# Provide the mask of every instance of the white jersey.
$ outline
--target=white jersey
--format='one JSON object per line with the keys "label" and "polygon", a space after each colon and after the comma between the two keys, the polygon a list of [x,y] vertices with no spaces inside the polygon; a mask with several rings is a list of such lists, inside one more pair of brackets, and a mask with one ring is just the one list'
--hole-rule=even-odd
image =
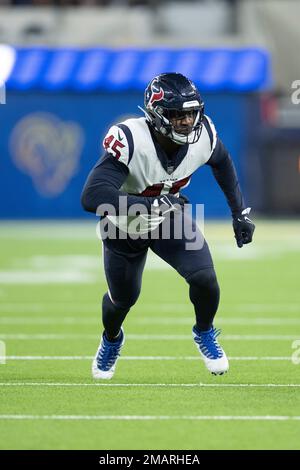
{"label": "white jersey", "polygon": [[[103,142],[105,150],[128,168],[129,172],[127,177],[120,190],[130,194],[146,196],[156,196],[169,193],[176,195],[189,184],[193,173],[208,161],[216,145],[217,137],[215,128],[211,120],[205,115],[204,123],[199,140],[193,144],[186,144],[181,146],[174,161],[168,160],[158,145],[154,142],[145,117],[129,119],[110,128]],[[109,216],[110,220],[124,228],[121,218]]]}

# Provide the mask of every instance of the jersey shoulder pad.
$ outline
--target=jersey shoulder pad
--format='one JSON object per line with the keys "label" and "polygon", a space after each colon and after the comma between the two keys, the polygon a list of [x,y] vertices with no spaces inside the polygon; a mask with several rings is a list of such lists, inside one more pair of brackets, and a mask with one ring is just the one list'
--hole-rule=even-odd
{"label": "jersey shoulder pad", "polygon": [[203,120],[203,124],[205,129],[209,136],[211,145],[211,154],[214,150],[217,142],[217,132],[215,127],[212,121],[209,116],[205,115],[204,114]]}
{"label": "jersey shoulder pad", "polygon": [[110,128],[105,137],[103,141],[103,146],[107,153],[111,155],[119,161],[128,166],[133,154],[133,141],[131,132],[129,128],[125,124],[121,123],[121,124],[114,125]]}

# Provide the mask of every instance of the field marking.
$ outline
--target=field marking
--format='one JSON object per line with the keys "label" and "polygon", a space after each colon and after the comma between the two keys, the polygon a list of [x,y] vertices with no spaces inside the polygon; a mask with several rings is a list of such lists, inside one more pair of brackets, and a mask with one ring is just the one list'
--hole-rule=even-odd
{"label": "field marking", "polygon": [[[0,334],[0,340],[59,340],[92,339],[99,339],[100,335],[90,334],[44,334]],[[239,341],[264,341],[268,340],[275,341],[294,340],[300,338],[300,331],[298,335],[226,335],[222,335],[222,340]],[[130,340],[140,340],[144,341],[163,340],[190,340],[193,336],[182,334],[183,335],[153,334],[127,334],[126,337]]]}
{"label": "field marking", "polygon": [[0,415],[0,420],[65,420],[69,421],[80,420],[103,420],[107,421],[109,420],[134,421],[175,420],[212,421],[288,421],[290,420],[295,421],[300,421],[300,416],[295,416],[279,415],[275,416],[269,415],[250,416],[244,415],[245,416],[233,415],[198,415],[194,416],[188,415],[116,415],[24,415],[10,414],[6,415]]}
{"label": "field marking", "polygon": [[[100,325],[100,314],[99,317],[92,317],[82,318],[67,316],[61,317],[12,317],[10,316],[0,317],[0,324],[5,325],[59,325],[63,324],[68,325],[84,324],[91,325]],[[233,317],[225,318],[221,317],[216,319],[216,323],[221,325],[237,325],[241,326],[246,325],[262,325],[279,326],[300,325],[300,318],[281,318],[281,319],[272,317],[266,318],[247,318]],[[137,318],[135,317],[129,317],[128,320],[131,325],[167,325],[171,327],[175,325],[191,325],[193,322],[193,318],[163,317],[158,318],[148,317]]]}
{"label": "field marking", "polygon": [[[63,361],[68,360],[92,360],[95,356],[6,356],[6,360],[20,360],[29,361],[50,360],[54,361],[59,360]],[[140,361],[138,360],[145,361],[173,361],[182,360],[186,361],[193,360],[198,360],[202,358],[198,355],[199,356],[121,356],[119,360]],[[248,356],[230,357],[229,355],[228,359],[238,361],[292,361],[291,356]]]}
{"label": "field marking", "polygon": [[88,272],[84,272],[76,270],[67,270],[60,272],[59,270],[55,271],[41,271],[33,272],[30,270],[18,270],[10,271],[0,271],[0,284],[45,284],[52,283],[56,284],[75,283],[95,283],[97,280],[97,276],[93,275]]}
{"label": "field marking", "polygon": [[178,387],[197,388],[264,388],[296,388],[300,387],[300,384],[276,384],[272,383],[262,384],[238,384],[224,383],[220,384],[212,383],[145,383],[106,383],[102,382],[86,383],[71,383],[39,382],[1,382],[0,387],[28,386],[31,387],[122,387],[169,387],[174,388]]}
{"label": "field marking", "polygon": [[286,304],[284,303],[272,303],[268,304],[260,303],[245,304],[241,304],[237,307],[241,310],[239,311],[256,312],[262,312],[260,311],[269,312],[275,312],[273,311],[281,312],[285,310],[287,310],[290,312],[300,312],[300,303],[291,303],[287,302]]}
{"label": "field marking", "polygon": [[[216,324],[229,325],[247,326],[249,325],[256,326],[264,325],[277,326],[300,325],[300,318],[278,318],[272,317],[262,318],[264,317],[256,318],[250,317],[246,318],[236,317],[221,317],[216,316]],[[190,325],[193,321],[192,317],[188,318],[168,317],[161,317],[157,318],[153,317],[146,317],[136,318],[128,317],[128,321],[133,325],[166,325],[170,326],[175,325]]]}
{"label": "field marking", "polygon": [[[13,311],[32,312],[49,311],[49,309],[69,309],[76,312],[83,313],[89,310],[100,312],[101,304],[96,302],[77,302],[66,300],[67,301],[33,302],[0,302],[0,311]],[[237,313],[272,312],[280,312],[300,313],[300,302],[289,302],[269,303],[264,303],[225,304],[221,306],[223,310],[233,311]],[[157,311],[158,309],[162,312],[180,312],[188,310],[193,310],[192,305],[188,301],[184,303],[167,302],[155,303],[145,303],[133,307],[136,309],[141,308],[145,311],[152,310]]]}

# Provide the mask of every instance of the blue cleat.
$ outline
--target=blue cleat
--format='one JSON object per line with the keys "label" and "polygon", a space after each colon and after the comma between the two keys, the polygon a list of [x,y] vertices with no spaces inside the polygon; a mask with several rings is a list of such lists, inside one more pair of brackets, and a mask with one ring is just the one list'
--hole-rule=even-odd
{"label": "blue cleat", "polygon": [[221,375],[228,371],[229,367],[228,360],[224,351],[221,347],[216,339],[219,335],[221,331],[213,327],[207,331],[200,331],[195,325],[192,330],[193,337],[200,354],[204,361],[207,368],[212,374],[217,375]]}
{"label": "blue cleat", "polygon": [[112,342],[107,340],[105,334],[103,333],[100,345],[98,349],[95,357],[92,364],[92,372],[93,378],[98,379],[111,379],[114,375],[116,363],[120,355],[121,348],[125,342],[125,337],[123,329],[121,327],[120,334],[120,338],[117,342]]}

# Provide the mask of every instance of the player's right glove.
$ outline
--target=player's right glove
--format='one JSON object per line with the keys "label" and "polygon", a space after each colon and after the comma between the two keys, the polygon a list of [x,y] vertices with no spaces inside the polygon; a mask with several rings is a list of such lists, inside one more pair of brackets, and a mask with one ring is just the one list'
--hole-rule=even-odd
{"label": "player's right glove", "polygon": [[245,244],[251,243],[255,227],[252,221],[247,217],[250,212],[251,208],[246,208],[239,214],[235,214],[233,217],[233,228],[235,235],[237,245],[240,249]]}
{"label": "player's right glove", "polygon": [[189,203],[189,201],[187,197],[181,194],[178,197],[173,194],[165,194],[167,195],[163,195],[159,196],[153,200],[152,205],[154,212],[161,215],[165,215],[170,212],[174,212],[182,209],[184,205],[185,204]]}
{"label": "player's right glove", "polygon": [[164,220],[166,215],[172,212],[179,211],[183,209],[184,204],[190,203],[187,197],[183,195],[176,196],[173,194],[167,194],[156,197],[151,197],[151,214],[141,214],[139,219],[140,223],[140,228],[139,232],[142,234],[147,233],[157,228]]}

